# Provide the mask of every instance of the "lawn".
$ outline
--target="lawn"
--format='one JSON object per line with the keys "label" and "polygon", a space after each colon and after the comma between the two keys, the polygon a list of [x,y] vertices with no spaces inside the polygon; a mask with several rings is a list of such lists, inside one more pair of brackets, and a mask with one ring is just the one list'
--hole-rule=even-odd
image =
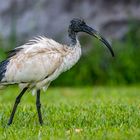
{"label": "lawn", "polygon": [[93,87],[71,88],[49,88],[46,94],[42,92],[41,96],[42,108],[42,112],[44,123],[43,127],[39,125],[37,115],[35,103],[35,96],[32,96],[32,94],[28,93],[24,95],[17,111],[12,125],[7,127],[7,121],[8,121],[11,109],[18,92],[18,89],[14,87],[9,87],[4,90],[0,90],[0,139],[11,140],[25,139],[26,140],[49,140],[47,139],[56,140],[60,139],[85,140],[99,139],[108,140],[126,140],[130,139],[132,140],[136,140],[140,139],[140,86],[118,87],[104,87]]}

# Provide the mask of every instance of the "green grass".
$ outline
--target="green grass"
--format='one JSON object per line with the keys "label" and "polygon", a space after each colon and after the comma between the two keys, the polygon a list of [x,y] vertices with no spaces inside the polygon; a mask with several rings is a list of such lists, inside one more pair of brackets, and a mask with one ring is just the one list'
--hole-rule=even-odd
{"label": "green grass", "polygon": [[18,89],[14,87],[10,87],[4,90],[0,90],[0,139],[10,140],[14,139],[15,140],[21,139],[30,140],[49,140],[47,139],[55,140],[62,139],[83,140],[87,139],[92,140],[100,139],[107,140],[128,140],[126,139],[136,140],[140,139],[140,86],[130,86],[128,87],[100,87],[70,88],[49,88],[48,92],[41,94],[42,109],[42,113],[44,121],[44,125],[42,126],[39,125],[37,115],[35,103],[35,97],[28,93],[24,95],[17,111],[12,125],[7,127],[7,121],[8,121],[11,109],[18,92]]}

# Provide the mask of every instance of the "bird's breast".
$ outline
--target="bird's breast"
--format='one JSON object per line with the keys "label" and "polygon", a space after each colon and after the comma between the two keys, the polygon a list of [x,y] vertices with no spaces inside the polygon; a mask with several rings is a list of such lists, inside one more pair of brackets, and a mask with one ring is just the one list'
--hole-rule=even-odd
{"label": "bird's breast", "polygon": [[68,70],[77,63],[80,58],[81,54],[81,47],[76,47],[74,48],[64,57],[62,66],[63,68],[63,72]]}

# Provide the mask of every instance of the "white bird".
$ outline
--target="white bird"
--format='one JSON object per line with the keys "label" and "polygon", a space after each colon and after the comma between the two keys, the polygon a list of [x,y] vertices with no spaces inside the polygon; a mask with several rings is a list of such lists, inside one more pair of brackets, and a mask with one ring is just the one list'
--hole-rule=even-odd
{"label": "white bird", "polygon": [[26,91],[31,89],[37,93],[36,104],[38,115],[39,120],[40,124],[44,124],[43,123],[40,107],[41,109],[40,96],[40,91],[41,89],[45,90],[53,80],[54,80],[62,73],[70,69],[79,59],[81,55],[81,47],[77,37],[77,33],[80,32],[85,32],[97,38],[105,44],[109,49],[113,57],[114,55],[113,51],[110,45],[98,32],[87,25],[83,20],[79,19],[75,19],[71,20],[68,31],[69,35],[70,40],[71,38],[71,43],[72,44],[68,45],[61,44],[51,39],[49,39],[45,37],[39,37],[29,41],[29,42],[10,51],[7,59],[1,62],[0,65],[0,85],[3,86],[14,84],[18,84],[22,89],[21,93],[17,96],[10,118],[8,122],[8,126],[12,123],[15,112],[21,98],[25,92]]}

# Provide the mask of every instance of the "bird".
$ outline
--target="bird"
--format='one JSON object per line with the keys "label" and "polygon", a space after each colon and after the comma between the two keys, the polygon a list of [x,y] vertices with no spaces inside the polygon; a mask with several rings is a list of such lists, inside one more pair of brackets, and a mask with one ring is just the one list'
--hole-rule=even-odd
{"label": "bird", "polygon": [[82,53],[81,51],[81,47],[80,43],[78,39],[78,33],[80,32],[84,32],[96,38],[102,42],[108,48],[111,53],[112,56],[114,56],[114,52],[111,46],[107,40],[97,31],[88,25],[86,23],[83,19],[77,18],[73,18],[70,22],[68,29],[68,35],[70,39],[70,41],[69,45],[63,44],[61,44],[52,39],[48,38],[45,36],[40,36],[36,37],[24,44],[13,49],[13,50],[9,51],[6,59],[1,62],[0,63],[0,86],[2,86],[6,87],[7,85],[11,85],[15,84],[19,86],[21,91],[20,92],[16,99],[12,109],[8,123],[8,125],[11,125],[13,121],[14,116],[21,99],[25,92],[32,90],[36,95],[36,106],[38,117],[38,119],[41,126],[43,122],[41,111],[41,107],[40,96],[41,90],[47,90],[47,89],[51,82],[57,78],[60,74],[68,70],[76,64],[80,58]]}

